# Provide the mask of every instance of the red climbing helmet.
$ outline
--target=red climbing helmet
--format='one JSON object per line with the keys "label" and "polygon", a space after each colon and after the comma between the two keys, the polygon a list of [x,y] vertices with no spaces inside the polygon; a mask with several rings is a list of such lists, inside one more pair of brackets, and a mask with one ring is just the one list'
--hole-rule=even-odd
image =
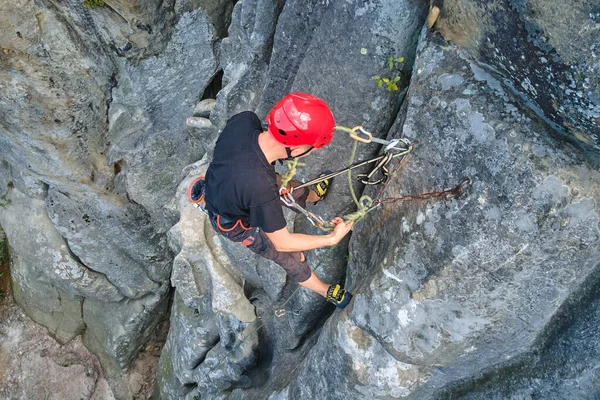
{"label": "red climbing helmet", "polygon": [[295,92],[287,95],[280,100],[271,110],[266,119],[268,126],[268,130],[276,141],[287,147],[302,145],[309,145],[316,148],[320,148],[328,144],[333,138],[334,125],[334,118],[331,111],[325,102],[321,99],[310,94]]}

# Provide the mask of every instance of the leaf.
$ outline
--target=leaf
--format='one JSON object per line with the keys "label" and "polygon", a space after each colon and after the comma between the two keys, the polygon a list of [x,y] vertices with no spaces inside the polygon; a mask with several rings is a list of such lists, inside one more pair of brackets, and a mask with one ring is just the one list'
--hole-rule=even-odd
{"label": "leaf", "polygon": [[394,60],[399,63],[405,62],[403,61],[405,60],[404,57],[399,57]]}
{"label": "leaf", "polygon": [[392,84],[393,88],[394,91],[398,91],[399,89],[399,88],[396,84]]}
{"label": "leaf", "polygon": [[377,83],[378,87],[381,88],[383,83],[383,82],[382,80],[378,80]]}
{"label": "leaf", "polygon": [[396,77],[395,77],[393,81],[394,83],[398,82],[401,78],[398,76]]}
{"label": "leaf", "polygon": [[381,77],[376,75],[377,76],[373,76],[374,79],[379,80],[381,79]]}
{"label": "leaf", "polygon": [[390,83],[390,79],[388,78],[383,78],[383,82],[387,83],[386,84]]}

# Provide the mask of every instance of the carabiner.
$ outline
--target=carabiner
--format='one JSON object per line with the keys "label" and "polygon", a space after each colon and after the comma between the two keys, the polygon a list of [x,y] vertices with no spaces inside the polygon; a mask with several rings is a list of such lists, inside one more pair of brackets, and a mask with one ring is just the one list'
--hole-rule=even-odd
{"label": "carabiner", "polygon": [[[363,143],[371,143],[372,139],[372,133],[369,132],[364,130],[362,126],[357,126],[353,128],[352,128],[349,133],[350,137],[354,139]],[[361,133],[366,134],[366,138],[360,136],[360,134]],[[360,131],[360,132],[359,134],[358,131]]]}
{"label": "carabiner", "polygon": [[284,187],[281,187],[279,191],[280,198],[282,202],[286,205],[293,208],[296,203],[293,197],[288,189]]}

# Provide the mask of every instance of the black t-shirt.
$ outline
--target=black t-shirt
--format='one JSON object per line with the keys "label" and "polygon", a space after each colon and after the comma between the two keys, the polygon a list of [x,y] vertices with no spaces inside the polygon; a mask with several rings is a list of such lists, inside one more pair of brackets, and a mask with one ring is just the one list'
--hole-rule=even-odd
{"label": "black t-shirt", "polygon": [[262,131],[261,122],[255,113],[246,111],[238,114],[230,118],[216,143],[212,160],[206,174],[206,183],[205,194],[206,208],[211,212],[231,220],[241,219],[246,226],[259,227],[266,232],[273,232],[286,226],[278,191],[275,169],[267,160],[258,143],[258,136]]}

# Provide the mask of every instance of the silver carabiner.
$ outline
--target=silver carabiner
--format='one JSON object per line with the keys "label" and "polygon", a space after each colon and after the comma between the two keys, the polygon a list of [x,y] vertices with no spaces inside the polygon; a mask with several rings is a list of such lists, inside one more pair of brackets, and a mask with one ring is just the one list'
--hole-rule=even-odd
{"label": "silver carabiner", "polygon": [[295,207],[296,203],[293,197],[289,191],[284,187],[281,187],[279,191],[280,198],[282,202],[286,205],[290,207]]}

